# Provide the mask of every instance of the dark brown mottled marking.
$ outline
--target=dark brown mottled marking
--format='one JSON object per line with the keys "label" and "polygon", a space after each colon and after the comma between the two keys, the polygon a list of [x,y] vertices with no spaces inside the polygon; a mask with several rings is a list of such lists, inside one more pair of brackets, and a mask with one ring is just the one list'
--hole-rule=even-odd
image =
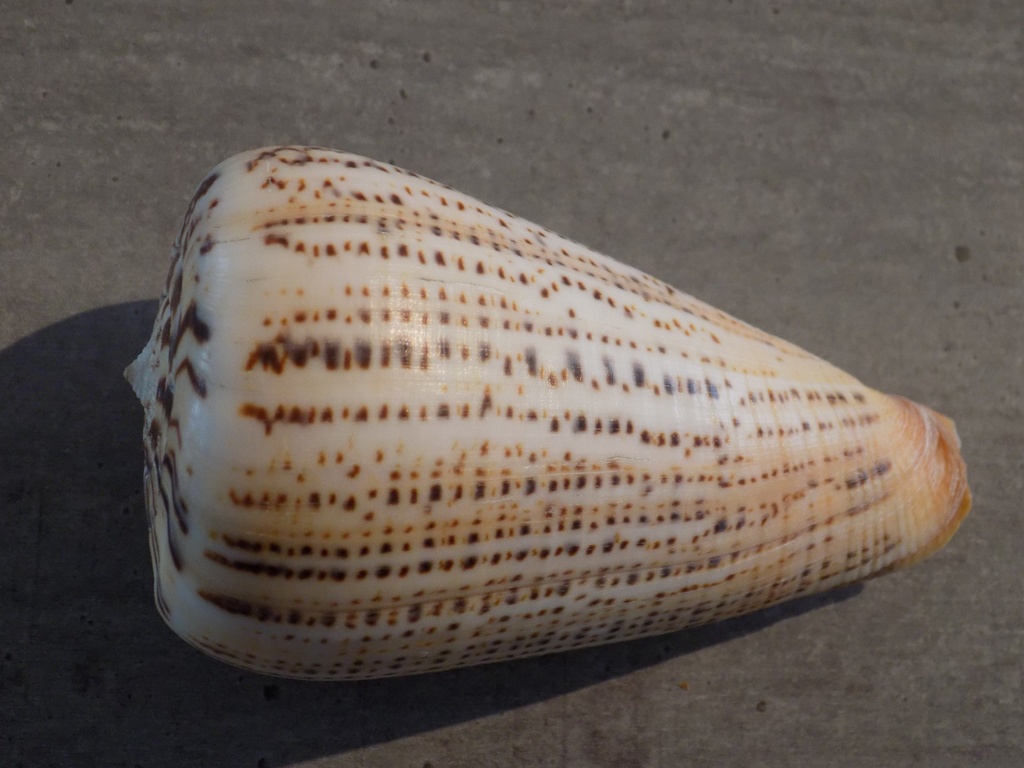
{"label": "dark brown mottled marking", "polygon": [[176,379],[183,371],[188,374],[188,379],[195,393],[202,398],[207,397],[207,390],[205,380],[201,378],[195,369],[190,358],[186,358],[178,367],[174,374]]}
{"label": "dark brown mottled marking", "polygon": [[335,370],[339,367],[341,347],[338,341],[332,340],[324,341],[324,363],[328,370]]}
{"label": "dark brown mottled marking", "polygon": [[371,363],[371,346],[369,342],[360,340],[355,343],[354,350],[354,358],[356,363],[360,368],[365,369],[369,368]]}
{"label": "dark brown mottled marking", "polygon": [[194,210],[195,204],[207,194],[219,177],[219,173],[213,172],[206,177],[200,184],[195,193],[190,204],[190,209]]}
{"label": "dark brown mottled marking", "polygon": [[606,382],[609,386],[613,386],[616,382],[616,378],[615,374],[613,361],[608,357],[606,356],[602,358],[606,373]]}
{"label": "dark brown mottled marking", "polygon": [[172,314],[176,313],[178,309],[182,292],[183,284],[183,274],[180,270],[176,270],[169,296],[169,307]]}
{"label": "dark brown mottled marking", "polygon": [[532,376],[537,376],[537,363],[536,350],[532,347],[527,347],[524,353],[526,363],[527,363],[529,375]]}
{"label": "dark brown mottled marking", "polygon": [[256,605],[252,602],[231,596],[200,589],[196,592],[201,598],[221,609],[231,614],[249,617],[254,616],[257,612]]}
{"label": "dark brown mottled marking", "polygon": [[[165,503],[165,508],[174,514],[168,516],[168,526],[172,517],[177,524],[177,530],[182,534],[187,535],[189,530],[187,522],[187,509],[179,491],[178,469],[174,450],[168,450],[163,456],[159,465],[157,478],[161,492],[166,494],[162,484],[165,471],[169,482],[169,503]],[[168,501],[165,495],[164,502]]]}
{"label": "dark brown mottled marking", "polygon": [[887,460],[883,460],[872,466],[870,470],[858,470],[845,480],[845,484],[848,489],[852,489],[865,484],[872,478],[884,475],[890,470],[891,464]]}
{"label": "dark brown mottled marking", "polygon": [[394,343],[396,353],[402,367],[407,369],[412,367],[412,347],[408,340],[400,339]]}
{"label": "dark brown mottled marking", "polygon": [[201,344],[205,343],[210,339],[211,333],[210,327],[198,317],[198,310],[194,299],[183,314],[176,333],[170,345],[170,359],[176,359],[179,343],[186,333],[191,333],[197,342]]}
{"label": "dark brown mottled marking", "polygon": [[567,354],[567,364],[570,374],[575,381],[582,383],[584,380],[580,359],[578,353],[570,350]]}

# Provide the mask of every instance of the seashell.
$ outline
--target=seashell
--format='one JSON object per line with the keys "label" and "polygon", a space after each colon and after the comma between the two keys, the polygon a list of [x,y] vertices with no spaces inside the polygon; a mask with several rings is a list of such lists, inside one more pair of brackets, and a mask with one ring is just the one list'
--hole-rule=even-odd
{"label": "seashell", "polygon": [[199,185],[177,237],[152,339],[125,374],[145,407],[145,483],[157,609],[174,632],[201,650],[232,664],[267,674],[314,679],[352,679],[416,673],[538,654],[665,632],[730,617],[909,565],[944,546],[968,511],[970,498],[954,423],[922,406],[874,391],[831,365],[632,268],[514,216],[397,167],[337,151],[300,146],[247,151],[222,163]]}

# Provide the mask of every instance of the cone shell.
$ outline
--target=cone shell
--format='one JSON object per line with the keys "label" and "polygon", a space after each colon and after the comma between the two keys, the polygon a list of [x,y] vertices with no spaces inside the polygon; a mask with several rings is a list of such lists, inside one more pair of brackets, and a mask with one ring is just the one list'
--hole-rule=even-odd
{"label": "cone shell", "polygon": [[281,146],[248,152],[221,163],[197,188],[177,240],[152,339],[126,374],[145,408],[146,493],[158,610],[176,634],[209,654],[251,670],[289,677],[347,679],[415,673],[544,653],[677,630],[849,583],[916,561],[945,544],[970,507],[965,471],[953,422],[921,406],[874,391],[821,359],[731,317],[641,272],[491,206],[394,166],[331,150]]}

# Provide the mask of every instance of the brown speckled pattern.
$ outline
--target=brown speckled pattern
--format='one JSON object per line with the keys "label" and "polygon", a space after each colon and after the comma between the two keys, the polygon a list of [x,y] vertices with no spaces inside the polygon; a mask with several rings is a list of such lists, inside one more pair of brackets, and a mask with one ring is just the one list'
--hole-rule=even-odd
{"label": "brown speckled pattern", "polygon": [[146,408],[147,493],[158,607],[169,625],[189,642],[226,661],[265,673],[322,679],[362,678],[429,671],[659,633],[719,619],[850,582],[914,561],[944,544],[970,506],[965,473],[952,423],[920,406],[875,392],[823,361],[637,271],[502,211],[396,167],[324,148],[282,147],[244,153],[221,164],[200,184],[181,227],[152,341],[127,373]]}

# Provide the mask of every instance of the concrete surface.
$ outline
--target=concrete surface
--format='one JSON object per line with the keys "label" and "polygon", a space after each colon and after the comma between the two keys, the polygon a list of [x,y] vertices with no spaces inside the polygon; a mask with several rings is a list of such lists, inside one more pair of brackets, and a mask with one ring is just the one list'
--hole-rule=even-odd
{"label": "concrete surface", "polygon": [[[2,0],[0,20],[0,764],[7,766],[410,766],[997,766],[1024,765],[1024,339],[1024,5],[1017,1],[851,0],[844,2],[450,2],[118,2]],[[278,142],[315,143],[395,161],[581,240],[829,358],[873,385],[926,402],[957,419],[971,473],[976,508],[950,546],[922,565],[841,593],[695,631],[570,654],[419,678],[354,684],[302,684],[249,675],[208,660],[172,636],[152,608],[141,478],[141,411],[119,374],[148,335],[172,237],[192,191],[209,167],[238,150]]]}

